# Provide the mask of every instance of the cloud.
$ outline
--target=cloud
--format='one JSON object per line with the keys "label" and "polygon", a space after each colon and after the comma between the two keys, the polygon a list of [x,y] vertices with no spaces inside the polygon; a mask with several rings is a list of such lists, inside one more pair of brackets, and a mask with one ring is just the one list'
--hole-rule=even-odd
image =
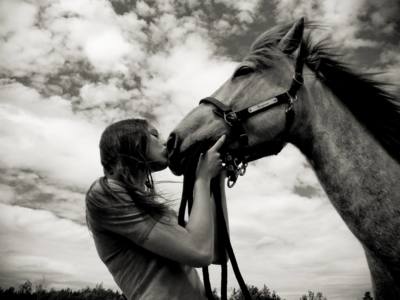
{"label": "cloud", "polygon": [[18,31],[22,30],[33,25],[35,20],[36,15],[38,11],[38,7],[29,3],[25,2],[8,0],[5,0],[0,3],[0,23],[1,21],[0,33],[2,36]]}
{"label": "cloud", "polygon": [[58,41],[57,45],[57,50],[62,52],[63,56],[71,58],[72,60],[83,59],[87,59],[97,72],[104,73],[106,72],[117,73],[121,72],[126,74],[131,63],[141,61],[144,56],[143,50],[138,43],[131,43],[131,41],[141,41],[146,38],[142,31],[146,23],[139,20],[135,13],[133,12],[123,16],[116,15],[108,1],[88,1],[62,1],[50,2],[48,7],[44,8],[44,13],[49,20],[47,24],[48,30],[52,32]]}
{"label": "cloud", "polygon": [[1,197],[0,201],[3,203],[7,203],[5,204],[12,203],[14,200],[16,195],[14,189],[8,185],[1,183],[0,185]]}
{"label": "cloud", "polygon": [[[7,11],[8,17],[2,18],[3,25],[0,37],[2,41],[0,45],[0,64],[1,74],[21,80],[36,89],[41,93],[53,96],[55,91],[60,96],[65,94],[75,96],[72,90],[71,82],[77,85],[112,74],[131,78],[131,72],[144,58],[143,46],[146,40],[146,36],[143,32],[146,22],[139,20],[134,12],[121,16],[116,15],[108,1],[53,1],[43,2],[39,5],[27,4],[21,1],[6,1],[1,3],[4,7],[3,14]],[[23,21],[14,22],[14,18],[9,17],[17,14],[25,14]],[[76,77],[79,80],[65,79],[65,74],[69,77]]]}
{"label": "cloud", "polygon": [[252,23],[254,19],[254,15],[258,12],[257,9],[260,5],[261,4],[259,0],[234,1],[224,0],[217,0],[216,3],[221,3],[225,5],[227,7],[234,9],[236,12],[236,16],[238,21],[243,24],[247,24]]}
{"label": "cloud", "polygon": [[116,72],[118,71],[124,73],[128,72],[128,71],[124,64],[119,61],[125,56],[129,54],[136,57],[143,58],[144,54],[139,47],[135,48],[125,41],[120,33],[111,29],[88,39],[84,49],[87,56],[92,65],[95,66],[96,70],[100,72]]}
{"label": "cloud", "polygon": [[399,21],[398,14],[400,11],[400,4],[398,1],[394,0],[376,1],[378,0],[369,0],[366,9],[364,16],[366,20],[371,22],[370,27],[369,25],[371,31],[375,31],[376,36],[378,37],[383,35],[390,38],[390,34],[396,36],[396,31],[399,27],[400,23]]}
{"label": "cloud", "polygon": [[127,90],[120,86],[120,83],[116,80],[111,80],[106,83],[88,83],[83,86],[80,90],[80,96],[82,100],[80,104],[80,108],[83,109],[93,108],[116,107],[121,106],[121,104],[130,100],[133,98],[139,97],[138,92],[136,89]]}
{"label": "cloud", "polygon": [[[193,18],[179,19],[167,13],[160,17],[151,29],[153,39],[159,30],[161,36],[175,42],[181,40],[166,51],[161,49],[153,54],[149,53],[144,60],[143,54],[132,49],[145,49],[146,36],[143,32],[144,23],[132,12],[117,16],[109,5],[100,1],[52,1],[38,8],[21,3],[15,4],[15,11],[27,9],[27,21],[11,34],[24,41],[26,29],[38,30],[52,39],[41,48],[37,43],[39,53],[26,46],[27,53],[17,53],[12,56],[20,60],[21,73],[15,73],[16,62],[10,61],[4,70],[9,77],[33,75],[26,83],[20,80],[2,80],[0,94],[3,101],[0,109],[2,128],[2,165],[8,168],[31,169],[63,185],[87,186],[90,180],[102,173],[98,163],[97,140],[106,123],[118,119],[135,116],[165,115],[165,111],[171,112],[165,120],[168,126],[162,126],[165,135],[173,128],[173,124],[193,106],[191,99],[198,99],[210,93],[232,70],[234,64],[223,59],[214,58],[215,47],[204,35],[204,31],[194,32],[197,25]],[[46,61],[55,53],[64,59],[60,61],[69,60],[68,64],[50,62],[45,66],[35,62]],[[36,27],[39,10],[42,17],[40,30]],[[12,48],[18,47],[11,38],[7,44]],[[50,56],[46,54],[45,47],[51,47]],[[5,23],[9,25],[13,21],[9,19]],[[109,47],[115,47],[115,52]]]}
{"label": "cloud", "polygon": [[0,105],[0,114],[1,134],[0,139],[2,146],[0,151],[1,155],[0,163],[3,167],[12,168],[33,169],[61,184],[82,187],[90,185],[90,180],[100,175],[99,158],[97,147],[98,141],[103,124],[89,121],[79,117],[72,112],[68,101],[60,97],[43,98],[34,90],[13,81],[0,86],[0,97],[3,101]]}
{"label": "cloud", "polygon": [[[343,0],[335,1],[319,1],[311,0],[299,2],[291,0],[274,0],[276,19],[280,21],[291,21],[304,16],[309,20],[315,20],[322,23],[328,29],[320,32],[321,37],[328,37],[342,47],[350,49],[364,47],[379,47],[380,43],[375,38],[367,38],[366,31],[370,35],[382,31],[390,32],[395,25],[395,20],[392,16],[394,11],[399,11],[400,7],[399,4],[392,0],[380,1],[378,6],[378,2],[373,0],[363,0],[347,1]],[[369,15],[372,15],[372,27],[370,24]]]}
{"label": "cloud", "polygon": [[139,15],[143,17],[150,17],[154,15],[155,14],[155,10],[154,8],[149,6],[145,1],[137,1],[136,4],[136,11],[138,14]]}
{"label": "cloud", "polygon": [[25,76],[34,72],[40,72],[44,70],[52,70],[63,63],[64,59],[61,55],[52,52],[53,48],[53,44],[50,32],[35,26],[39,10],[37,6],[25,2],[17,1],[2,1],[1,18],[2,21],[0,33],[1,46],[0,47],[0,65],[1,73],[5,73],[12,76]]}
{"label": "cloud", "polygon": [[[174,125],[192,108],[196,105],[199,100],[209,95],[232,73],[235,63],[214,57],[214,51],[213,46],[196,34],[189,34],[183,42],[174,46],[166,53],[158,53],[149,58],[149,71],[157,75],[143,84],[143,92],[151,99],[158,99],[159,105],[155,107],[155,112],[160,123],[164,123],[172,125],[167,130],[172,131]],[[168,132],[163,131],[164,135]]]}
{"label": "cloud", "polygon": [[81,224],[85,224],[85,195],[86,189],[76,190],[61,185],[57,185],[45,178],[29,170],[13,169],[12,170],[3,168],[0,177],[0,194],[1,192],[0,202],[5,204],[21,206],[36,209],[41,209],[49,211],[61,218],[65,218]]}
{"label": "cloud", "polygon": [[78,225],[68,220],[60,220],[51,213],[43,210],[34,210],[11,205],[0,204],[0,239],[2,243],[0,263],[0,281],[1,287],[16,286],[29,279],[34,282],[45,282],[48,288],[60,288],[65,287],[80,288],[87,285],[93,286],[97,283],[104,282],[104,286],[117,289],[106,269],[98,258],[93,243],[86,227]]}

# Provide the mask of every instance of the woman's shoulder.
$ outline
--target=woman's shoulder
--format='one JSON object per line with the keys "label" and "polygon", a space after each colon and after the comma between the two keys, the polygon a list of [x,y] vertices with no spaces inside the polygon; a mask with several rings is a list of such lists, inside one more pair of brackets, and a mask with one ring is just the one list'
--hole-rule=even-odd
{"label": "woman's shoulder", "polygon": [[99,207],[117,207],[134,206],[134,203],[124,187],[122,183],[116,180],[104,177],[100,177],[93,182],[88,191],[86,195],[86,204],[93,204]]}
{"label": "woman's shoulder", "polygon": [[86,204],[92,203],[93,204],[99,204],[105,200],[106,196],[106,195],[101,183],[102,178],[97,178],[90,186],[86,194]]}
{"label": "woman's shoulder", "polygon": [[99,192],[101,188],[100,181],[101,177],[93,181],[88,190],[87,193]]}

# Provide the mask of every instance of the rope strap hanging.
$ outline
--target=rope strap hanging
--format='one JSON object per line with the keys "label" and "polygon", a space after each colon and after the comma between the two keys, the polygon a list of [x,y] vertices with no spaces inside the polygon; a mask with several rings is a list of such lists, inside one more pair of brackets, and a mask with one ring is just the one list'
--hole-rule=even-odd
{"label": "rope strap hanging", "polygon": [[[230,240],[225,218],[223,213],[223,209],[221,199],[221,193],[219,181],[219,178],[215,178],[211,180],[210,190],[211,188],[210,194],[212,194],[214,198],[216,207],[216,214],[218,222],[216,230],[218,230],[218,234],[220,241],[220,249],[218,250],[221,257],[226,258],[225,255],[228,255],[235,275],[245,300],[251,300],[251,297],[240,271],[233,250]],[[193,191],[195,179],[195,164],[198,160],[193,159],[193,166],[189,167],[190,172],[185,172],[184,179],[182,198],[179,209],[178,222],[181,226],[185,226],[185,222],[184,219],[187,207],[189,216],[193,203]],[[221,264],[221,300],[227,300],[227,263],[225,258]],[[203,279],[207,298],[210,300],[215,300],[211,287],[208,267],[202,267],[203,275]]]}

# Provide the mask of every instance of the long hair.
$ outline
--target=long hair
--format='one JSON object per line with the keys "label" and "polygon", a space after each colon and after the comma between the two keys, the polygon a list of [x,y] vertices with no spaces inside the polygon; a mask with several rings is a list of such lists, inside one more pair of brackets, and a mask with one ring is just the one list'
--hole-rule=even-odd
{"label": "long hair", "polygon": [[[105,175],[111,175],[121,183],[134,203],[140,210],[153,216],[163,216],[166,211],[167,207],[164,203],[156,201],[157,194],[155,192],[153,180],[151,175],[150,162],[146,159],[146,154],[148,150],[148,142],[150,138],[149,125],[147,121],[143,119],[127,119],[110,124],[102,133],[99,145],[101,161]],[[106,180],[102,177],[101,183],[105,193],[112,197],[119,197],[118,193],[114,193],[109,187]],[[137,183],[143,181],[143,176],[146,180],[146,190]]]}

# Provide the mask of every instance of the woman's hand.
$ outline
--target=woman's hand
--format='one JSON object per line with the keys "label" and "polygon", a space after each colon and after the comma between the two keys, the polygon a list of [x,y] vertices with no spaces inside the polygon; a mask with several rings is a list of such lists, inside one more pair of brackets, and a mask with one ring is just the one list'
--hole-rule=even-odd
{"label": "woman's hand", "polygon": [[200,154],[199,161],[197,166],[196,173],[197,178],[205,178],[209,179],[213,178],[221,172],[222,168],[222,161],[220,155],[219,150],[225,141],[225,135],[222,135],[216,142],[205,154]]}

